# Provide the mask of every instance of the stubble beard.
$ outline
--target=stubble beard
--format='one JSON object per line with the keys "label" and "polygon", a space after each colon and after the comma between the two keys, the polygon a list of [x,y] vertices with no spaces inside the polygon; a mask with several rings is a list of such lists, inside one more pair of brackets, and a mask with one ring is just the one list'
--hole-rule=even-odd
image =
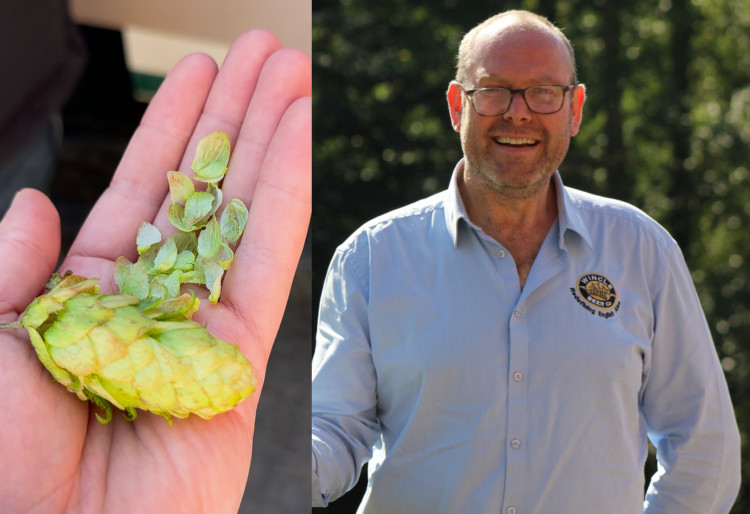
{"label": "stubble beard", "polygon": [[527,199],[538,195],[543,191],[557,167],[546,159],[535,164],[524,179],[507,178],[505,171],[506,165],[486,159],[481,159],[477,162],[467,156],[466,161],[467,171],[486,189],[499,198],[508,199]]}
{"label": "stubble beard", "polygon": [[[568,132],[557,140],[546,137],[545,141],[552,143],[552,147],[547,146],[539,160],[532,164],[528,172],[518,176],[508,172],[514,167],[524,165],[511,159],[505,162],[500,162],[489,157],[485,151],[469,152],[465,151],[472,145],[467,145],[468,141],[462,141],[464,149],[465,169],[471,177],[475,178],[484,188],[497,197],[503,199],[527,199],[538,195],[543,191],[566,154],[570,143],[570,136]],[[467,139],[472,137],[471,133],[466,135]]]}

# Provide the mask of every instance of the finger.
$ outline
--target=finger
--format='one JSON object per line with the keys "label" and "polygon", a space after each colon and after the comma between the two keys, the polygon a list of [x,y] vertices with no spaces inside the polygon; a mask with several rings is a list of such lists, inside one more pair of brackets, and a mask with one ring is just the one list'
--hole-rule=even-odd
{"label": "finger", "polygon": [[249,203],[252,199],[260,168],[269,145],[282,117],[290,105],[297,99],[311,95],[311,59],[303,52],[293,49],[283,49],[272,55],[264,65],[255,93],[252,98],[237,141],[223,186],[226,201],[237,196]]}
{"label": "finger", "polygon": [[[283,117],[264,159],[251,206],[248,224],[233,264],[226,277],[222,302],[244,321],[251,340],[259,341],[262,345],[247,345],[244,349],[254,362],[267,358],[280,323],[309,225],[311,206],[311,98],[303,98],[292,104]],[[263,355],[256,355],[259,349]]]}
{"label": "finger", "polygon": [[[199,120],[188,143],[186,151],[177,169],[192,178],[193,174],[190,169],[198,143],[204,137],[217,130],[225,132],[229,135],[233,148],[265,62],[280,46],[279,40],[269,32],[261,30],[253,30],[242,35],[232,44],[212,86]],[[155,225],[165,234],[175,231],[166,220],[166,211],[170,202],[168,198],[162,206]]]}
{"label": "finger", "polygon": [[[234,144],[252,99],[256,93],[260,76],[269,59],[282,45],[272,33],[262,30],[253,30],[242,35],[232,44],[219,71],[208,98],[194,137],[195,147],[202,137],[216,130],[226,131],[230,135],[230,139]],[[182,163],[182,169],[189,170],[193,155],[188,153]]]}
{"label": "finger", "polygon": [[179,165],[185,152],[185,148],[202,113],[207,95],[216,73],[216,65],[209,57],[196,53],[181,60],[168,75],[147,109],[139,127],[132,137],[110,184],[90,213],[72,247],[66,263],[72,270],[89,258],[105,259],[111,261],[121,255],[132,257],[135,253],[135,236],[141,221],[153,221],[168,192],[166,173]]}
{"label": "finger", "polygon": [[0,225],[0,255],[2,259],[0,266],[0,315],[10,312],[17,314],[24,310],[34,297],[40,293],[56,266],[60,250],[60,218],[52,202],[41,192],[31,189],[25,189],[18,192]]}

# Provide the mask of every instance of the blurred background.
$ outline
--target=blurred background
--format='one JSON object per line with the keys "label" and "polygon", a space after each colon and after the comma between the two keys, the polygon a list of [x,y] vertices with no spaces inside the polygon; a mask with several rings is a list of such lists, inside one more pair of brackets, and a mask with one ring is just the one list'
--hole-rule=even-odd
{"label": "blurred background", "polygon": [[[271,5],[240,0],[213,2],[190,0],[152,2],[144,0],[34,0],[4,0],[0,5],[0,99],[0,217],[5,210],[5,204],[20,186],[32,186],[47,191],[61,215],[64,253],[99,195],[106,188],[126,146],[154,92],[167,72],[179,59],[192,52],[208,53],[220,64],[232,41],[244,31],[258,27],[274,32],[285,46],[300,48],[310,54],[310,0],[278,0]],[[297,513],[309,510],[309,374],[311,327],[311,254],[309,236],[279,333],[272,353],[257,418],[253,462],[240,512]]]}
{"label": "blurred background", "polygon": [[[529,9],[548,17],[564,30],[577,52],[579,80],[587,86],[588,97],[581,128],[560,171],[566,185],[627,201],[641,208],[665,226],[680,244],[691,271],[730,387],[743,440],[743,457],[747,463],[750,422],[750,168],[750,8],[749,0],[460,0],[405,1],[317,0],[313,4],[314,116],[313,304],[316,309],[324,273],[337,245],[367,219],[444,189],[461,152],[458,137],[451,129],[444,94],[454,74],[458,43],[465,32],[492,14],[511,8]],[[331,505],[325,512],[354,512],[367,482],[364,477],[352,493]],[[744,483],[733,513],[750,513],[750,496],[746,495],[750,466],[744,466]],[[653,454],[644,470],[648,477],[654,472]]]}

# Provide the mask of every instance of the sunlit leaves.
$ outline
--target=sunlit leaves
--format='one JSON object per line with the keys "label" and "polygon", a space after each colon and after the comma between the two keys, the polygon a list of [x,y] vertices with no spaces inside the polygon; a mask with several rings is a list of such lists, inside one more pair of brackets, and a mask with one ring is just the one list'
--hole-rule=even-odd
{"label": "sunlit leaves", "polygon": [[154,225],[144,222],[139,228],[136,240],[139,257],[135,264],[122,257],[115,262],[115,280],[121,293],[135,296],[147,305],[160,305],[166,317],[178,310],[190,313],[197,308],[197,299],[186,308],[181,289],[182,284],[204,285],[209,291],[208,300],[215,304],[220,297],[223,274],[233,262],[234,254],[231,245],[237,244],[247,224],[248,210],[240,199],[231,200],[217,219],[223,196],[219,185],[226,172],[229,159],[229,139],[226,134],[217,132],[205,137],[199,144],[193,164],[196,180],[207,183],[204,191],[196,191],[194,183],[185,175],[174,170],[167,173],[171,201],[167,213],[168,220],[179,230],[165,239]]}

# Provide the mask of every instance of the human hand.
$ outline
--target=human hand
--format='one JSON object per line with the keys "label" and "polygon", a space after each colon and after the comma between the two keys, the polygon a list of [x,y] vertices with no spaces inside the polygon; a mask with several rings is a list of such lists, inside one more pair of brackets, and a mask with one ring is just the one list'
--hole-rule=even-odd
{"label": "human hand", "polygon": [[[59,269],[99,279],[103,292],[114,292],[113,261],[120,255],[135,259],[135,237],[140,221],[150,221],[165,234],[173,232],[166,216],[168,197],[167,170],[188,171],[199,139],[218,129],[228,133],[232,141],[232,159],[222,187],[225,199],[242,198],[250,212],[247,228],[224,280],[221,299],[215,306],[204,300],[193,319],[208,326],[215,336],[238,344],[255,369],[259,389],[232,410],[206,421],[193,415],[170,426],[162,417],[141,411],[133,423],[115,412],[110,423],[102,426],[94,417],[95,407],[64,390],[39,363],[25,331],[0,331],[0,459],[6,471],[0,486],[0,505],[12,512],[236,512],[241,501],[251,457],[255,416],[271,347],[276,336],[309,223],[311,203],[311,145],[310,60],[303,52],[281,48],[277,38],[264,31],[252,31],[237,39],[219,71],[211,59],[200,54],[186,57],[172,70],[150,104],[121,161],[111,183],[93,209]],[[0,226],[0,322],[15,321],[48,280],[57,263],[60,244],[59,218],[51,202],[40,192],[21,191]]]}

